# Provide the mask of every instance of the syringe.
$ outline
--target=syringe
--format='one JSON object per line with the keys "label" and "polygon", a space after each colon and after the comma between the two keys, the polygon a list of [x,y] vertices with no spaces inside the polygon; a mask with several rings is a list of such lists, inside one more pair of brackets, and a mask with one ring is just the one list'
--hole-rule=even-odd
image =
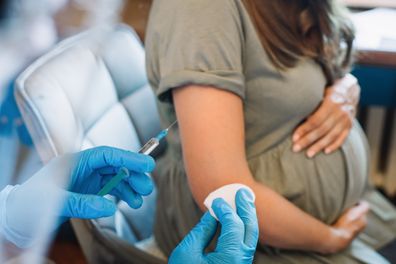
{"label": "syringe", "polygon": [[[174,126],[177,122],[177,120],[176,120],[167,128],[163,130],[156,136],[152,138],[140,149],[138,153],[148,155],[154,151],[159,145],[161,140],[167,136],[168,134],[169,129]],[[128,169],[124,167],[121,167],[117,174],[99,191],[97,195],[102,196],[106,195],[112,191],[123,179],[127,178],[130,174]]]}

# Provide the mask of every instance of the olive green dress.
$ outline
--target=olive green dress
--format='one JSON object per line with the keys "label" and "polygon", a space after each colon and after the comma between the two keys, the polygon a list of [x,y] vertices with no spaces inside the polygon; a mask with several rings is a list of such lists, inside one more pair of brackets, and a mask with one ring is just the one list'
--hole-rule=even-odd
{"label": "olive green dress", "polygon": [[[171,89],[189,84],[210,85],[238,95],[244,102],[245,139],[248,162],[252,174],[257,181],[271,188],[306,212],[328,224],[334,223],[344,210],[351,207],[364,197],[372,206],[367,229],[346,251],[329,256],[308,252],[288,251],[259,245],[255,259],[258,263],[388,263],[374,251],[396,238],[396,211],[380,194],[370,188],[368,182],[368,155],[366,138],[356,121],[350,134],[342,148],[330,155],[320,154],[309,160],[304,153],[292,153],[291,136],[296,127],[319,106],[323,98],[326,80],[320,66],[310,59],[301,59],[297,66],[286,71],[280,71],[274,67],[263,48],[248,14],[240,0],[155,0],[152,7],[146,38],[146,60],[149,81],[158,99],[159,112],[164,127],[173,122],[176,116],[171,94]],[[198,221],[202,214],[192,198],[182,160],[182,151],[177,127],[168,138],[169,145],[166,154],[158,163],[156,177],[159,193],[157,208],[155,235],[160,248],[168,255],[178,243]]]}

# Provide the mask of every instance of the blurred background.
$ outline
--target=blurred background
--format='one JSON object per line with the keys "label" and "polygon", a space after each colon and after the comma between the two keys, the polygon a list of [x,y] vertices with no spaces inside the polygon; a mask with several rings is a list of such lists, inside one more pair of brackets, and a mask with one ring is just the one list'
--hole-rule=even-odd
{"label": "blurred background", "polygon": [[[42,165],[16,105],[13,92],[15,79],[29,64],[52,48],[59,41],[80,32],[94,27],[124,23],[133,27],[143,42],[149,11],[153,0],[9,0],[0,0],[0,187],[24,181],[36,172]],[[352,9],[352,17],[357,29],[356,46],[358,50],[357,64],[354,71],[360,82],[362,89],[362,99],[358,117],[368,136],[372,152],[371,169],[371,176],[376,185],[393,201],[396,193],[396,117],[395,113],[396,101],[396,32],[393,27],[396,23],[396,0],[341,0]],[[48,258],[57,263],[87,263],[76,240],[70,225],[67,223],[62,226],[49,250]],[[11,247],[8,254],[13,254]]]}
{"label": "blurred background", "polygon": [[0,0],[0,102],[3,102],[0,106],[0,166],[2,173],[0,180],[0,187],[4,187],[8,183],[13,183],[24,180],[31,175],[34,170],[41,167],[32,147],[32,142],[18,112],[13,95],[13,86],[15,79],[30,63],[50,49],[57,43],[63,39],[93,27],[108,25],[113,25],[117,23],[125,23],[133,27],[141,38],[143,40],[151,0],[130,1],[116,0],[39,0],[35,1],[27,0]]}
{"label": "blurred background", "polygon": [[[42,167],[42,163],[34,147],[30,136],[24,124],[16,104],[14,96],[14,82],[18,75],[37,58],[44,54],[60,41],[83,31],[96,27],[110,26],[120,23],[128,24],[138,33],[139,37],[143,40],[151,0],[130,1],[114,0],[0,0],[0,188],[2,189],[8,184],[16,184],[23,182],[36,172]],[[48,254],[50,259],[58,263],[86,263],[86,262],[69,223],[65,223],[61,228]],[[12,256],[20,253],[11,245],[3,254]]]}

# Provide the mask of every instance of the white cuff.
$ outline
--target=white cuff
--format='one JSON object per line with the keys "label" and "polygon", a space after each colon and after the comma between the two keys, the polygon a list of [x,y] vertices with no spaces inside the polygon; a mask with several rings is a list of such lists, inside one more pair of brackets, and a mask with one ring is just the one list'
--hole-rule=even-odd
{"label": "white cuff", "polygon": [[[26,248],[30,246],[32,242],[32,239],[28,237],[22,235],[15,231],[10,228],[7,222],[7,202],[9,195],[11,192],[16,190],[19,186],[20,185],[10,186],[12,185],[7,185],[0,193],[0,234],[3,235],[6,240],[16,245],[17,247],[22,248]],[[24,210],[24,207],[19,209]]]}

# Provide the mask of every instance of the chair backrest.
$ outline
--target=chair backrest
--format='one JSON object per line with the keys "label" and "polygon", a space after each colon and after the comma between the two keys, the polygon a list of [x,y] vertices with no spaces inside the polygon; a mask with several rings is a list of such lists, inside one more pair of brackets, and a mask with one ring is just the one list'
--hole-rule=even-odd
{"label": "chair backrest", "polygon": [[[64,153],[77,151],[99,145],[109,145],[126,149],[137,150],[141,142],[156,134],[160,129],[156,111],[155,101],[150,88],[147,83],[144,64],[144,49],[132,31],[125,26],[121,26],[116,30],[110,33],[106,30],[98,29],[75,36],[60,43],[57,47],[30,66],[17,80],[16,97],[41,158],[45,162],[57,155]],[[102,41],[98,46],[97,41]]]}
{"label": "chair backrest", "polygon": [[[17,102],[37,150],[44,164],[57,155],[78,151],[100,145],[106,145],[136,151],[140,148],[141,144],[160,131],[159,119],[153,93],[148,84],[145,72],[144,49],[136,34],[129,28],[121,25],[111,29],[95,29],[64,40],[51,51],[36,61],[18,77],[16,84],[16,96]],[[149,256],[132,245],[134,243],[151,235],[155,201],[155,193],[146,199],[144,208],[137,210],[133,210],[121,203],[115,217],[96,221],[74,221],[73,225],[85,254],[90,262],[97,262],[150,263],[163,263],[159,259]],[[133,220],[140,218],[147,219],[143,224]]]}

